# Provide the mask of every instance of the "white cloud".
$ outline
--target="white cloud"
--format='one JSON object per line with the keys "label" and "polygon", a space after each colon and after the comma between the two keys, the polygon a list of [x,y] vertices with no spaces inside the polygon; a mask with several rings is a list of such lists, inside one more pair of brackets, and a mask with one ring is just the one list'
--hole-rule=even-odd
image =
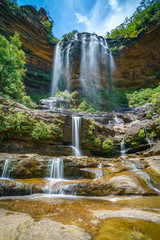
{"label": "white cloud", "polygon": [[85,25],[84,26],[84,31],[97,33],[99,35],[104,35],[106,31],[110,31],[123,22],[125,18],[131,16],[136,8],[139,4],[140,0],[135,1],[127,0],[125,3],[121,4],[116,0],[108,0],[108,4],[106,6],[106,0],[97,0],[96,3],[88,14],[87,16],[77,12],[75,14],[77,21],[77,23]]}
{"label": "white cloud", "polygon": [[81,13],[76,12],[75,15],[77,19],[78,24],[79,23],[82,23],[88,27],[89,29],[90,25],[90,22],[86,16],[84,15],[79,14]]}

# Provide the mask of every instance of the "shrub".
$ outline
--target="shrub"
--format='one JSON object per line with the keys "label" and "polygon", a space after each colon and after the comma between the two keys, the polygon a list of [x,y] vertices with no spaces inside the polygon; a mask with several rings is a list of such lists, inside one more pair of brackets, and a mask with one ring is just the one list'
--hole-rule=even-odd
{"label": "shrub", "polygon": [[64,122],[58,119],[56,119],[54,123],[50,124],[46,124],[43,120],[38,121],[30,117],[29,114],[22,112],[17,112],[13,109],[11,108],[8,113],[5,113],[1,108],[0,111],[0,132],[3,137],[7,135],[8,136],[16,136],[14,135],[21,136],[30,136],[34,138],[35,139],[45,139],[53,137],[52,138],[54,139],[63,137],[62,126]]}
{"label": "shrub", "polygon": [[114,146],[113,140],[108,138],[107,138],[103,141],[102,145],[102,149],[106,152],[111,152],[113,150]]}
{"label": "shrub", "polygon": [[148,112],[146,115],[147,120],[148,119],[152,119],[152,114]]}
{"label": "shrub", "polygon": [[94,137],[94,138],[93,142],[94,146],[98,147],[101,146],[101,141],[98,137]]}
{"label": "shrub", "polygon": [[144,129],[140,129],[139,134],[140,139],[141,138],[145,138],[146,137],[145,130]]}

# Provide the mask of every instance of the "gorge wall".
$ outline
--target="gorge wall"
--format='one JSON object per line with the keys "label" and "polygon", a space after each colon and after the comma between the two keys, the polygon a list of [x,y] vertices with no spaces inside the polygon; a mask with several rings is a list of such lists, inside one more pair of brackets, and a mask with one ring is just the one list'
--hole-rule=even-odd
{"label": "gorge wall", "polygon": [[29,90],[33,90],[37,91],[48,92],[50,88],[50,84],[52,69],[53,47],[54,45],[49,42],[47,35],[49,34],[41,22],[42,21],[47,21],[48,19],[46,11],[42,7],[38,12],[34,7],[27,5],[28,6],[23,6],[18,9],[13,10],[8,7],[4,0],[1,0],[0,5],[0,34],[4,35],[8,39],[11,35],[12,37],[16,31],[20,34],[20,39],[22,43],[22,48],[25,52],[26,56],[26,68],[28,69],[25,81],[26,89]]}
{"label": "gorge wall", "polygon": [[[53,57],[55,46],[54,44],[50,42],[47,36],[49,34],[41,22],[48,20],[46,12],[42,7],[38,12],[34,7],[28,5],[20,7],[20,10],[13,10],[9,9],[4,0],[2,0],[0,4],[0,34],[1,34],[8,38],[17,31],[20,35],[20,38],[22,42],[22,47],[26,54],[26,62],[27,60],[26,68],[28,69],[25,80],[26,90],[31,91],[49,93],[51,88],[52,68]],[[119,50],[114,54],[115,70],[111,77],[112,83],[111,83],[109,75],[104,75],[104,69],[101,69],[100,74],[100,78],[95,85],[97,89],[102,89],[102,86],[108,89],[111,85],[126,90],[132,87],[136,88],[147,87],[151,85],[156,85],[159,83],[160,67],[160,50],[159,46],[160,32],[160,21],[158,22],[154,22],[144,31],[140,33],[138,37],[127,41],[127,44],[120,43]],[[77,48],[70,54],[71,68],[71,77],[70,86],[72,90],[77,90],[80,85],[79,77],[80,71],[80,60],[81,56],[78,45],[82,44],[77,40]],[[113,47],[118,43],[113,39],[109,39],[108,42],[109,47]],[[66,75],[65,71],[63,74]]]}

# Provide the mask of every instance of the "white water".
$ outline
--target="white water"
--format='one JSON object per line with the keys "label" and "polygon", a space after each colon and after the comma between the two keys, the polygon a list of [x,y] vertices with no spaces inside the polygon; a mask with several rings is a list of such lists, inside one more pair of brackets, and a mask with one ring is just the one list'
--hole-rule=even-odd
{"label": "white water", "polygon": [[147,129],[148,128],[144,127],[146,138],[147,143],[149,144],[150,148],[152,148],[152,144],[149,138],[148,137]]}
{"label": "white water", "polygon": [[125,167],[129,168],[127,169],[134,172],[145,181],[148,186],[148,187],[152,189],[160,194],[160,190],[154,187],[151,181],[151,179],[148,173],[142,171],[141,168],[143,166],[136,166],[136,164],[131,162],[125,161],[124,166],[125,164]]}
{"label": "white water", "polygon": [[125,149],[125,144],[124,137],[121,142],[120,148],[121,146],[120,153],[120,154],[123,159],[126,152]]}
{"label": "white water", "polygon": [[51,96],[54,96],[56,92],[57,87],[61,77],[63,64],[62,46],[61,42],[58,42],[58,43],[55,49],[54,59],[53,70],[53,76],[52,81],[51,92]]}
{"label": "white water", "polygon": [[63,159],[61,158],[60,158],[55,157],[51,159],[50,164],[50,178],[55,179],[63,179],[64,173]]}
{"label": "white water", "polygon": [[114,119],[116,123],[116,124],[120,124],[120,122],[116,114],[115,113]]}
{"label": "white water", "polygon": [[[66,89],[70,90],[70,85],[72,65],[71,54],[71,48],[75,46],[74,42],[81,41],[81,46],[79,42],[79,44],[81,49],[80,70],[79,78],[81,83],[82,88],[86,93],[90,87],[94,87],[91,89],[95,89],[97,83],[101,86],[99,74],[103,74],[103,78],[110,78],[110,77],[114,70],[114,61],[110,51],[109,50],[107,42],[103,37],[99,37],[95,34],[91,34],[83,33],[80,35],[76,34],[67,42],[58,42],[58,43],[55,49],[53,69],[53,74],[51,92],[51,96],[55,96],[56,90],[60,81],[65,81]],[[99,72],[103,69],[102,73]]]}
{"label": "white water", "polygon": [[1,178],[9,178],[9,171],[10,161],[7,159],[6,158],[3,169],[2,176]]}
{"label": "white water", "polygon": [[68,91],[70,88],[70,57],[71,43],[67,46],[66,53],[66,61],[65,59],[66,63],[65,61],[66,73],[66,87]]}
{"label": "white water", "polygon": [[81,122],[81,118],[78,116],[73,116],[72,114],[72,144],[73,154],[76,156],[81,156],[80,145],[80,132]]}

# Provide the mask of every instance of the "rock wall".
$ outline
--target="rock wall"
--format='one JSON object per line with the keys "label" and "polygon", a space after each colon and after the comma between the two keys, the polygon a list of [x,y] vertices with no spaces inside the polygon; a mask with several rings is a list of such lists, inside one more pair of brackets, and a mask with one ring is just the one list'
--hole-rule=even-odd
{"label": "rock wall", "polygon": [[[37,92],[42,92],[49,93],[51,84],[52,66],[53,54],[55,46],[51,43],[49,41],[47,37],[48,33],[41,22],[48,20],[46,12],[42,8],[38,11],[33,7],[28,5],[20,7],[20,10],[15,10],[13,11],[7,7],[4,0],[1,0],[0,5],[0,34],[2,34],[8,38],[17,31],[20,35],[20,38],[22,42],[22,47],[26,54],[26,60],[27,62],[26,67],[28,70],[25,82],[26,88],[28,91],[33,90]],[[105,73],[104,69],[100,69],[100,83],[95,81],[94,86],[98,89],[102,90],[107,89],[111,86],[111,76],[112,78],[112,86],[126,90],[132,87],[136,88],[147,87],[151,85],[156,85],[159,83],[160,67],[160,50],[159,46],[160,32],[160,21],[156,22],[152,22],[152,24],[136,38],[129,40],[128,41],[127,45],[123,44],[114,56],[115,66],[115,72],[110,76]],[[81,55],[79,47],[81,44],[78,39],[77,44],[77,50],[71,53],[71,59],[72,63],[71,67],[72,71],[70,84],[72,90],[80,89],[79,73],[80,75],[80,57]],[[109,47],[113,45],[114,41],[113,39],[108,40]],[[64,71],[64,77],[66,74]]]}
{"label": "rock wall", "polygon": [[38,11],[33,7],[28,5],[20,7],[20,10],[11,10],[6,4],[4,0],[0,1],[0,34],[4,35],[8,39],[11,35],[12,37],[16,31],[20,34],[20,39],[22,43],[22,48],[26,54],[26,68],[28,69],[27,74],[25,81],[26,89],[29,90],[33,89],[38,92],[40,91],[45,92],[49,92],[50,86],[52,68],[53,48],[53,44],[51,44],[47,38],[48,32],[40,21],[44,21],[48,20],[46,11],[42,8]]}
{"label": "rock wall", "polygon": [[127,46],[121,46],[120,48],[126,47],[122,50],[117,52],[117,53],[114,57],[116,69],[115,67],[115,73],[112,80],[113,81],[113,85],[119,88],[128,90],[132,87],[136,88],[136,89],[149,87],[150,86],[159,84],[160,70],[160,50],[159,46],[160,32],[160,19],[159,22],[153,22],[152,25],[147,28],[147,30],[139,34],[137,38],[132,39],[128,42]]}

